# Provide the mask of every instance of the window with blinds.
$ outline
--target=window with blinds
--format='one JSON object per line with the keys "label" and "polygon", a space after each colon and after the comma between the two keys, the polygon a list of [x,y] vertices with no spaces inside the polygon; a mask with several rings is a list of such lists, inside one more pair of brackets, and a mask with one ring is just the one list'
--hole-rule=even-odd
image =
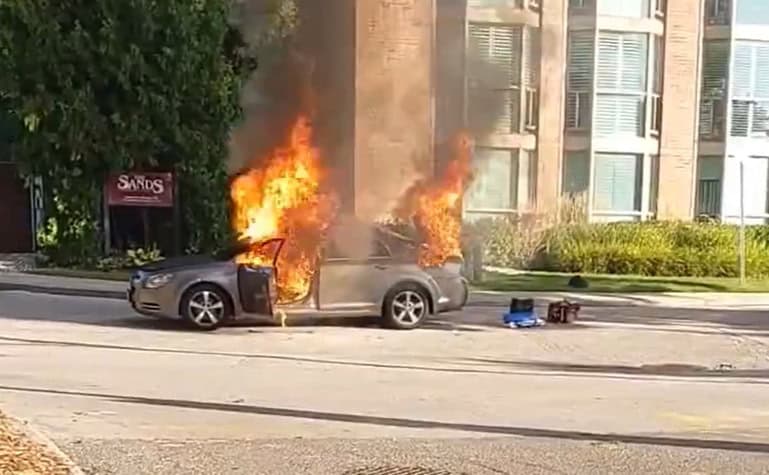
{"label": "window with blinds", "polygon": [[569,32],[568,39],[566,124],[567,129],[583,130],[590,128],[593,73],[594,33],[590,30],[575,30]]}
{"label": "window with blinds", "polygon": [[735,23],[742,25],[769,25],[769,1],[765,0],[738,0],[736,6]]}
{"label": "window with blinds", "polygon": [[707,25],[726,25],[730,23],[731,4],[731,0],[705,0],[706,13],[705,13]]}
{"label": "window with blinds", "polygon": [[636,212],[641,211],[641,197],[642,159],[641,155],[625,154],[595,154],[594,171],[593,211],[626,212]]}
{"label": "window with blinds", "polygon": [[524,128],[529,131],[533,131],[537,129],[538,122],[540,61],[540,34],[538,28],[527,26],[524,31],[525,46],[524,44],[523,79],[525,90],[524,99],[525,103],[524,118]]}
{"label": "window with blinds", "polygon": [[747,41],[737,41],[734,47],[731,80],[732,103],[731,118],[731,136],[736,137],[764,138],[769,137],[769,42]]}
{"label": "window with blinds", "polygon": [[516,209],[518,189],[518,151],[505,149],[476,148],[473,158],[474,179],[465,196],[465,207],[467,212],[509,212]]}
{"label": "window with blinds", "polygon": [[649,196],[648,211],[654,215],[658,212],[659,182],[660,170],[660,159],[659,155],[650,155],[650,173]]}
{"label": "window with blinds", "polygon": [[598,8],[598,15],[638,18],[646,18],[650,16],[650,0],[598,0],[597,4]]}
{"label": "window with blinds", "polygon": [[702,80],[699,130],[700,138],[706,140],[722,140],[724,135],[725,117],[726,92],[729,64],[729,42],[725,40],[708,40],[704,42],[703,53]]}
{"label": "window with blinds", "polygon": [[645,108],[649,34],[612,32],[603,31],[598,36],[597,86],[594,122],[595,133],[600,136],[630,135],[635,136],[644,136],[643,120]]}
{"label": "window with blinds", "polygon": [[469,119],[471,127],[476,130],[506,134],[520,131],[521,87],[524,63],[523,50],[524,27],[520,26],[472,23],[469,26],[468,51],[468,59]]}
{"label": "window with blinds", "polygon": [[564,157],[562,187],[562,193],[567,196],[575,197],[587,192],[589,187],[590,165],[590,156],[588,151],[579,151],[577,152],[567,152]]}

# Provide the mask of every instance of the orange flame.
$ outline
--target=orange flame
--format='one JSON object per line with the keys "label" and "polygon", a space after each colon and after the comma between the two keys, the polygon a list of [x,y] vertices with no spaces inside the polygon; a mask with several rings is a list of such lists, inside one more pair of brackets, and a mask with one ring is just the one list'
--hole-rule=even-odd
{"label": "orange flame", "polygon": [[[233,225],[240,239],[256,244],[269,238],[284,238],[285,243],[276,265],[279,302],[284,303],[307,297],[318,260],[322,236],[332,219],[335,209],[335,200],[319,190],[322,177],[319,151],[311,145],[312,133],[310,122],[307,117],[299,117],[293,126],[288,143],[275,149],[260,168],[251,169],[237,177],[232,183],[231,194],[234,205]],[[252,250],[237,257],[237,262],[255,265],[272,265],[273,256],[263,249],[255,246]]]}
{"label": "orange flame", "polygon": [[466,135],[462,134],[455,140],[452,159],[441,176],[417,182],[408,190],[395,214],[397,218],[413,221],[426,245],[420,251],[419,264],[427,267],[443,265],[449,258],[461,256],[461,198],[465,189],[471,178],[470,141]]}

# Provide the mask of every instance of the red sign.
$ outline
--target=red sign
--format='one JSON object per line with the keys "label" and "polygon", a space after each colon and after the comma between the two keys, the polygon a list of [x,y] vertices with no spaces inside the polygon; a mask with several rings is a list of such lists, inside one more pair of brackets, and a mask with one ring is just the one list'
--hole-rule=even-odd
{"label": "red sign", "polygon": [[110,176],[107,181],[105,190],[109,206],[165,207],[173,207],[174,203],[173,182],[173,173],[153,173],[131,172]]}

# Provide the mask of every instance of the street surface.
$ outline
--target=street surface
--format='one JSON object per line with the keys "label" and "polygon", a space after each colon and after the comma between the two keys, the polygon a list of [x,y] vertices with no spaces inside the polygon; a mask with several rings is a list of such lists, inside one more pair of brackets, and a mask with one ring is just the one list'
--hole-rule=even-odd
{"label": "street surface", "polygon": [[379,329],[374,322],[360,321],[321,325],[289,321],[288,329],[262,325],[222,329],[214,333],[186,332],[174,323],[136,317],[123,301],[0,291],[0,407],[18,417],[30,420],[59,443],[88,473],[154,474],[221,473],[310,474],[599,473],[769,473],[769,309],[737,305],[728,310],[604,305],[583,309],[581,322],[572,326],[513,331],[499,324],[504,308],[479,298],[463,312],[442,316],[424,329],[407,333]]}

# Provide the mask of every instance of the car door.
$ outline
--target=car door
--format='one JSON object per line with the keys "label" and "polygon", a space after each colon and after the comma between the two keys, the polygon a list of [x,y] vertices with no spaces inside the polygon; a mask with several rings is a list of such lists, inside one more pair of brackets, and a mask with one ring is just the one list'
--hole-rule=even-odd
{"label": "car door", "polygon": [[278,295],[276,262],[284,244],[284,239],[271,239],[256,245],[255,251],[271,259],[271,265],[260,265],[238,264],[237,269],[238,289],[240,302],[244,311],[250,314],[272,316]]}
{"label": "car door", "polygon": [[383,242],[376,240],[368,256],[350,257],[332,241],[327,244],[323,262],[320,269],[318,295],[320,311],[326,313],[366,313],[377,314],[381,311],[379,297],[382,292],[380,288],[389,281],[387,276],[392,260],[389,250]]}

